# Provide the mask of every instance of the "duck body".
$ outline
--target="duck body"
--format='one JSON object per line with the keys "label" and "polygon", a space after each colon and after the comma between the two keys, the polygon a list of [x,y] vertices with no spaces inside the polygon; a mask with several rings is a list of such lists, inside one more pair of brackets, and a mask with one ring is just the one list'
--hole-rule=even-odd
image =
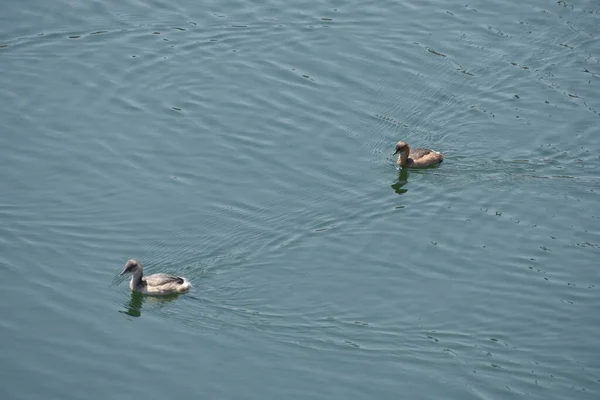
{"label": "duck body", "polygon": [[396,145],[396,151],[392,155],[399,154],[396,164],[401,167],[412,168],[424,168],[436,165],[442,162],[444,158],[443,154],[433,150],[425,148],[419,148],[411,149],[408,144],[400,140]]}
{"label": "duck body", "polygon": [[142,264],[135,260],[131,259],[126,264],[120,275],[131,273],[132,277],[129,286],[132,291],[138,292],[151,295],[167,295],[177,293],[181,293],[187,291],[191,286],[190,282],[185,278],[167,274],[159,273],[146,276],[143,276],[143,268]]}

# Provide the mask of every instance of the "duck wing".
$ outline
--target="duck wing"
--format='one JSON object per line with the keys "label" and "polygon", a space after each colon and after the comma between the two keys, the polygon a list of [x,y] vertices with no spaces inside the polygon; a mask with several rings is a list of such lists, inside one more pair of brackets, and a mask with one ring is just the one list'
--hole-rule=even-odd
{"label": "duck wing", "polygon": [[413,149],[410,149],[410,152],[409,157],[413,159],[418,159],[423,157],[433,152],[433,150],[424,148],[417,148]]}
{"label": "duck wing", "polygon": [[172,275],[160,273],[156,274],[150,275],[145,277],[145,280],[148,286],[160,286],[168,284],[184,284],[184,279],[180,277]]}

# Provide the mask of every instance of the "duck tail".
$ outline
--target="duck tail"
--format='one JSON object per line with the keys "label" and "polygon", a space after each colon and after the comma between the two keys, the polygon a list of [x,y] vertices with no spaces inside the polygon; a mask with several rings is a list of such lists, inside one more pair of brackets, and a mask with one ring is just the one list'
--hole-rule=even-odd
{"label": "duck tail", "polygon": [[185,278],[180,278],[182,281],[182,285],[181,287],[183,291],[187,290],[192,287],[191,283]]}

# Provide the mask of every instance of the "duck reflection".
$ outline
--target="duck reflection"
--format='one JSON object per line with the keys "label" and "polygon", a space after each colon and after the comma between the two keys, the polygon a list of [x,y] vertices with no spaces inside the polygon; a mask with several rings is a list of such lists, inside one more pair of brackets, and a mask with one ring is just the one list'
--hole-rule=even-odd
{"label": "duck reflection", "polygon": [[408,192],[408,189],[404,189],[403,187],[407,184],[408,180],[408,175],[409,173],[407,168],[401,168],[398,172],[398,178],[396,182],[391,185],[392,189],[399,195],[402,195]]}
{"label": "duck reflection", "polygon": [[142,293],[131,291],[129,301],[124,304],[126,310],[119,310],[120,313],[126,314],[132,317],[140,317],[143,304],[146,302],[157,305],[159,308],[166,304],[180,297],[180,294],[178,293],[170,295],[158,297],[154,296],[149,296]]}

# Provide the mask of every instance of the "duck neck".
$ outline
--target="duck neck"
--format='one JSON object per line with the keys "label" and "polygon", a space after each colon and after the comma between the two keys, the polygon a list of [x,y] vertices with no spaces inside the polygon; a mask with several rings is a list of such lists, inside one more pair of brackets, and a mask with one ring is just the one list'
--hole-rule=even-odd
{"label": "duck neck", "polygon": [[136,287],[141,283],[143,275],[143,271],[141,267],[139,268],[137,268],[132,274],[131,285],[132,287]]}
{"label": "duck neck", "polygon": [[398,163],[401,167],[405,167],[406,166],[408,161],[410,151],[407,145],[405,149],[402,153],[401,153],[398,159]]}

